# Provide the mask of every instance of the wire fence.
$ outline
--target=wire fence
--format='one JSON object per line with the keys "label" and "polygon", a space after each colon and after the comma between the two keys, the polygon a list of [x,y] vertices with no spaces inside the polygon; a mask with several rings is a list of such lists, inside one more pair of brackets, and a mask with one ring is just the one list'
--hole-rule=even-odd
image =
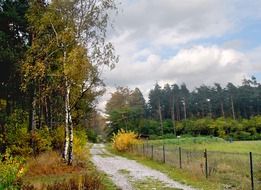
{"label": "wire fence", "polygon": [[234,153],[220,152],[210,151],[204,150],[204,151],[185,149],[180,147],[176,147],[165,145],[152,145],[148,143],[143,143],[145,144],[140,144],[131,146],[130,152],[137,155],[146,157],[156,161],[160,162],[188,171],[195,176],[201,176],[208,179],[216,182],[222,185],[223,189],[257,190],[261,190],[261,154],[243,153]]}

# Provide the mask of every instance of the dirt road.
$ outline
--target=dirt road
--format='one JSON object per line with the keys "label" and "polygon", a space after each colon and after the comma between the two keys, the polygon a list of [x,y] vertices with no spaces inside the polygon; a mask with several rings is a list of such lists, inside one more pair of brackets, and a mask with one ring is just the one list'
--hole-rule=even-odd
{"label": "dirt road", "polygon": [[180,189],[185,190],[195,190],[194,188],[184,185],[171,179],[164,174],[156,170],[154,170],[136,162],[137,161],[126,159],[126,158],[114,155],[106,151],[103,144],[94,144],[91,150],[92,158],[93,163],[97,166],[98,169],[108,174],[111,178],[114,183],[122,190],[151,190],[149,189],[156,190],[176,190]]}

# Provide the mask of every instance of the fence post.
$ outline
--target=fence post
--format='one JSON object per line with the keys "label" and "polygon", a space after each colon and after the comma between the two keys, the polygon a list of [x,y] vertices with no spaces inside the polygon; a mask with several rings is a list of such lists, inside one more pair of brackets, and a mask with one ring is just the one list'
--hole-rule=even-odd
{"label": "fence post", "polygon": [[181,169],[182,167],[182,161],[181,158],[182,160],[181,155],[181,147],[179,147],[179,164]]}
{"label": "fence post", "polygon": [[154,154],[153,145],[151,145],[151,158],[153,161]]}
{"label": "fence post", "polygon": [[252,156],[252,152],[250,152],[249,154],[250,158],[249,156],[250,162],[250,167],[251,181],[251,190],[254,190],[254,185],[253,172],[253,165]]}
{"label": "fence post", "polygon": [[207,154],[207,150],[206,148],[204,152],[205,162],[205,173],[207,179],[208,177],[208,159]]}
{"label": "fence post", "polygon": [[163,162],[164,164],[166,160],[165,157],[165,145],[163,143]]}

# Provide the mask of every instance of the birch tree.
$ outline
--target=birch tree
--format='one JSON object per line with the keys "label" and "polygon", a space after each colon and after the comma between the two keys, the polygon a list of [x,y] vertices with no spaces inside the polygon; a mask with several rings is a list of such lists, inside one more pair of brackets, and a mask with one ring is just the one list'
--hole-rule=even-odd
{"label": "birch tree", "polygon": [[[64,110],[65,136],[63,158],[70,164],[72,164],[73,158],[73,124],[72,113],[75,109],[80,101],[87,96],[95,96],[102,92],[96,87],[104,85],[99,78],[99,67],[104,64],[113,67],[114,63],[119,59],[114,54],[114,50],[112,44],[105,41],[107,25],[108,25],[108,11],[116,9],[114,1],[108,0],[87,0],[89,1],[77,0],[72,1],[66,0],[54,0],[48,5],[46,5],[46,9],[36,20],[34,15],[28,14],[28,20],[33,27],[35,45],[31,47],[27,54],[24,67],[25,85],[30,81],[44,82],[46,78],[51,78],[56,82],[46,85],[51,89],[60,88],[60,94],[63,98],[64,102],[61,106]],[[33,0],[32,5],[32,11],[35,4]],[[28,74],[35,73],[36,77]]]}

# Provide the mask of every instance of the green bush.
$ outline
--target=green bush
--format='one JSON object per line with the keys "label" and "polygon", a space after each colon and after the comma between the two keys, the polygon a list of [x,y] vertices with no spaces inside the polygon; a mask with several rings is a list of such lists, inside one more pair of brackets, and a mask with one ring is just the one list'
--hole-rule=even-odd
{"label": "green bush", "polygon": [[15,181],[19,178],[24,174],[24,169],[22,166],[24,162],[24,159],[20,157],[17,157],[13,158],[10,154],[10,149],[7,149],[6,155],[2,156],[0,154],[0,160],[3,160],[3,157],[5,161],[0,161],[0,189],[18,189],[15,184]]}
{"label": "green bush", "polygon": [[64,144],[64,126],[62,125],[55,128],[55,129],[51,131],[52,139],[51,144],[54,150],[58,150],[58,151],[62,152]]}
{"label": "green bush", "polygon": [[88,127],[87,132],[88,140],[94,143],[98,142],[97,141],[97,134],[93,129],[89,128]]}
{"label": "green bush", "polygon": [[46,127],[44,127],[40,129],[36,129],[32,134],[32,140],[35,153],[36,154],[38,154],[45,151],[51,150],[51,146],[52,138],[48,128]]}
{"label": "green bush", "polygon": [[11,154],[13,155],[17,155],[28,156],[32,151],[32,150],[30,146],[30,136],[28,133],[28,113],[21,110],[17,109],[7,118],[7,121],[5,125],[6,133],[6,144],[10,149]]}
{"label": "green bush", "polygon": [[50,150],[53,137],[53,134],[50,133],[49,129],[45,126],[39,129],[35,129],[31,132],[32,133],[28,132],[28,113],[19,109],[16,109],[7,119],[7,121],[5,125],[6,133],[5,139],[5,143],[10,150],[10,153],[15,156],[21,156],[26,157],[33,153],[38,154],[44,151]]}
{"label": "green bush", "polygon": [[139,133],[141,134],[154,135],[161,135],[160,123],[158,121],[154,120],[151,120],[147,119],[149,120],[144,120],[141,122],[139,127],[140,129]]}

